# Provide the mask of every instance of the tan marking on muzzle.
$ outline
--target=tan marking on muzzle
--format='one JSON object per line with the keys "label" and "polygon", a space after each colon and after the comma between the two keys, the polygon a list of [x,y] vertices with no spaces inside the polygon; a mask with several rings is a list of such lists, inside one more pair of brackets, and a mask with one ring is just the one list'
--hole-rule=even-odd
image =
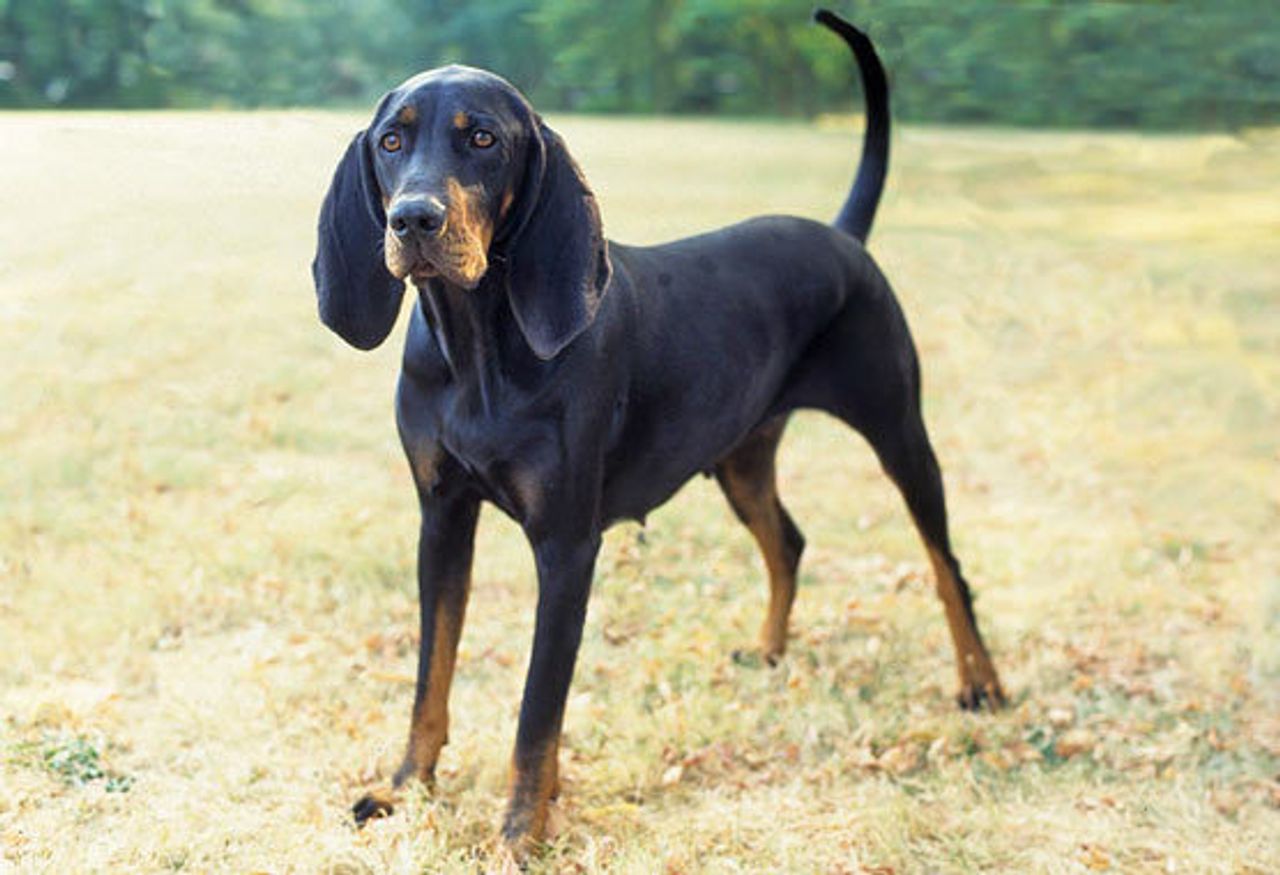
{"label": "tan marking on muzzle", "polygon": [[393,277],[403,280],[417,267],[420,272],[421,268],[411,248],[406,246],[395,234],[389,223],[384,231],[384,263],[387,270]]}
{"label": "tan marking on muzzle", "polygon": [[478,186],[466,187],[451,177],[446,182],[448,197],[448,207],[445,227],[441,236],[440,258],[437,263],[442,273],[467,288],[474,288],[488,269],[487,252],[492,239],[493,227],[491,220],[484,212],[481,202],[482,188]]}

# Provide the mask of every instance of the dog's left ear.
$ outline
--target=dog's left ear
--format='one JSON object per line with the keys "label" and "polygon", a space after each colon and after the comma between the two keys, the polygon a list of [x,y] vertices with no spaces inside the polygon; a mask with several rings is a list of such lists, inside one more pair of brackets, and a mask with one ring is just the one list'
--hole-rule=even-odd
{"label": "dog's left ear", "polygon": [[387,337],[396,322],[405,284],[391,275],[385,267],[383,252],[383,236],[386,222],[365,131],[355,136],[336,169],[319,217],[317,250],[312,268],[321,319],[332,330],[353,346],[366,351],[377,346]]}
{"label": "dog's left ear", "polygon": [[611,268],[597,204],[580,171],[558,135],[535,118],[530,139],[520,201],[513,213],[507,289],[509,301],[522,333],[537,356],[545,361],[554,357],[592,323],[611,277]]}

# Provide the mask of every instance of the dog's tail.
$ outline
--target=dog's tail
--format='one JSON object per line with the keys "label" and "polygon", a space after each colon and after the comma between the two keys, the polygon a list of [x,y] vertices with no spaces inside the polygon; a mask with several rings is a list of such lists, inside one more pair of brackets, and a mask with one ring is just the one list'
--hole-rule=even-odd
{"label": "dog's tail", "polygon": [[866,122],[861,162],[852,188],[834,223],[836,227],[864,242],[869,234],[883,188],[888,166],[890,118],[888,89],[885,71],[869,38],[851,24],[828,10],[820,9],[814,13],[814,19],[841,37],[852,50],[861,74],[866,112]]}

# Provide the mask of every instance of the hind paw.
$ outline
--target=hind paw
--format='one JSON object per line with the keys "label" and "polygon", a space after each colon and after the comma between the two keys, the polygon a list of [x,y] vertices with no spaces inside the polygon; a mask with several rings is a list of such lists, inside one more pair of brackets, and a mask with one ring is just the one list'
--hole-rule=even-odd
{"label": "hind paw", "polygon": [[352,810],[357,827],[363,827],[367,820],[386,817],[394,813],[394,805],[391,799],[375,793],[369,793],[362,797],[353,805]]}

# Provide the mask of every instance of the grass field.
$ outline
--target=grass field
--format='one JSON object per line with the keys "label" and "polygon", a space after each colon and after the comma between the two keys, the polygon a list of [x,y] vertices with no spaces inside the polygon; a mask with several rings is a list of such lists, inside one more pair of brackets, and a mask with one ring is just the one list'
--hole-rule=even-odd
{"label": "grass field", "polygon": [[[977,609],[1013,703],[996,716],[955,710],[950,643],[925,560],[899,501],[861,440],[817,415],[797,417],[782,448],[782,492],[809,540],[789,657],[775,670],[731,655],[754,640],[767,589],[754,547],[710,482],[695,482],[641,529],[622,525],[607,537],[567,720],[556,839],[535,872],[1274,872],[1280,869],[1280,448],[1280,133],[1172,137],[905,128],[898,131],[889,188],[871,244],[902,297],[925,362],[927,417],[946,473],[958,551],[978,592]],[[491,863],[532,622],[532,566],[518,529],[486,513],[437,795],[416,792],[394,817],[355,831],[347,806],[397,762],[406,730],[415,662],[414,497],[393,429],[391,402],[401,335],[373,355],[352,352],[318,325],[308,271],[317,207],[355,114],[0,115],[0,860],[6,871],[472,872]],[[857,150],[853,127],[564,118],[555,120],[595,185],[612,238],[653,242],[765,211],[831,216],[850,178]]]}

